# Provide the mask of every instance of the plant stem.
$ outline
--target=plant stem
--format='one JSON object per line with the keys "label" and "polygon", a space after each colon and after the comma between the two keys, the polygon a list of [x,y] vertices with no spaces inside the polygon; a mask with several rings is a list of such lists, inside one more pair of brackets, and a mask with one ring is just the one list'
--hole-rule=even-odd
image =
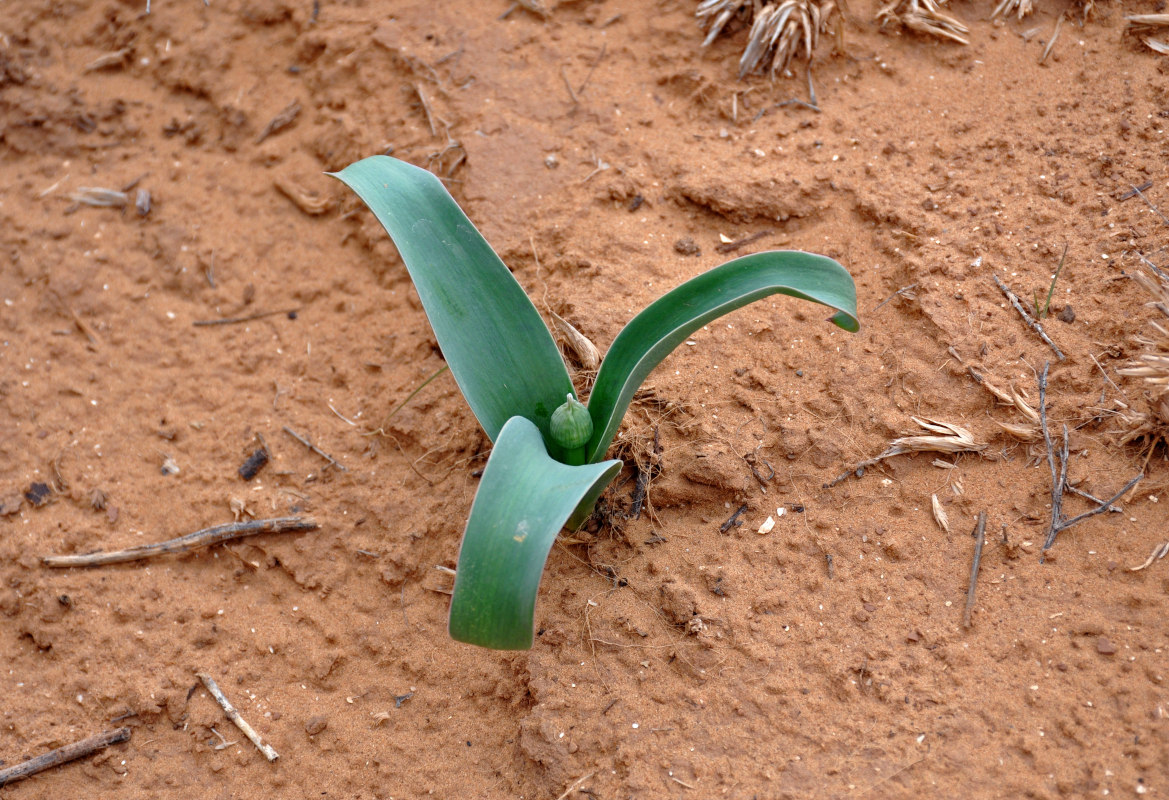
{"label": "plant stem", "polygon": [[1056,284],[1064,266],[1066,255],[1068,248],[1068,244],[1066,242],[1056,271],[1051,282],[1043,311],[1039,318],[1045,318],[1049,315],[1050,305]]}
{"label": "plant stem", "polygon": [[563,454],[562,463],[571,466],[583,466],[586,462],[587,452],[587,445],[576,448],[568,449],[563,449]]}

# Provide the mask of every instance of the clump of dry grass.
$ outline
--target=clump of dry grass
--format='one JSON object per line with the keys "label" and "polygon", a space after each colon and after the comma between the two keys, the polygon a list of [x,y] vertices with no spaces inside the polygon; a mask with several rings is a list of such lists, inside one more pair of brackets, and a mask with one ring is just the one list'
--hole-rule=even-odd
{"label": "clump of dry grass", "polygon": [[[1148,409],[1140,410],[1127,405],[1117,413],[1124,426],[1120,436],[1121,445],[1143,439],[1148,440],[1152,448],[1159,441],[1167,441],[1169,436],[1169,329],[1161,322],[1154,320],[1149,323],[1153,333],[1137,336],[1135,341],[1144,348],[1143,352],[1127,365],[1118,370],[1119,374],[1143,379],[1147,391]],[[1134,272],[1129,275],[1153,297],[1152,305],[1164,319],[1169,319],[1169,282],[1163,279],[1158,280],[1142,272]]]}
{"label": "clump of dry grass", "polygon": [[1169,38],[1161,39],[1154,38],[1154,34],[1163,34],[1169,37],[1169,13],[1134,15],[1126,16],[1127,25],[1126,32],[1137,36],[1151,49],[1163,55],[1169,55]]}
{"label": "clump of dry grass", "polygon": [[695,14],[708,31],[703,47],[708,46],[734,17],[739,16],[752,20],[752,25],[747,45],[740,60],[739,78],[756,71],[768,71],[772,77],[785,72],[802,49],[803,58],[810,63],[813,57],[819,37],[838,10],[834,0],[780,0],[776,2],[762,2],[758,0],[702,0]]}
{"label": "clump of dry grass", "polygon": [[969,44],[969,29],[959,20],[944,13],[941,9],[946,0],[895,0],[877,12],[876,19],[882,27],[891,22],[896,22],[914,31],[952,40],[961,44]]}

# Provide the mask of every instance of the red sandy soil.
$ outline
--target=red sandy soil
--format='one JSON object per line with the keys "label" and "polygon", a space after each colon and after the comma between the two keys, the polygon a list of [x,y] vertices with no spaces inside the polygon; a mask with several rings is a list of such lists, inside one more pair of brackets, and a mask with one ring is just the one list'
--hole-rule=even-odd
{"label": "red sandy soil", "polygon": [[[821,113],[782,100],[808,97],[802,63],[791,79],[734,78],[747,31],[740,24],[704,51],[691,2],[564,0],[545,18],[500,2],[245,0],[143,0],[9,0],[0,27],[0,752],[5,767],[99,731],[130,725],[132,740],[0,790],[2,798],[474,798],[1155,797],[1169,794],[1168,559],[1132,572],[1168,536],[1169,474],[1161,448],[1116,443],[1118,401],[1142,409],[1145,386],[1118,374],[1154,313],[1128,273],[1169,262],[1169,210],[1169,63],[1124,34],[1124,13],[1157,11],[1155,2],[1101,3],[1085,25],[1078,8],[1047,1],[1027,20],[990,23],[991,2],[959,2],[953,9],[973,30],[967,47],[875,25],[873,0],[848,4],[844,55],[823,40],[813,78]],[[631,471],[606,495],[607,522],[554,547],[541,590],[533,650],[502,654],[453,643],[445,633],[448,575],[489,445],[447,373],[430,383],[376,436],[377,423],[444,363],[400,261],[371,214],[325,171],[387,149],[440,175],[543,310],[560,313],[604,349],[633,313],[670,287],[726,259],[719,243],[768,232],[736,253],[787,247],[831,254],[856,276],[863,329],[853,336],[826,324],[824,309],[777,296],[711,324],[665,362],[626,419],[623,451],[651,461],[655,431],[661,451],[646,510],[631,517]],[[1042,447],[1009,437],[997,423],[1023,423],[966,370],[1037,401],[1036,372],[1048,361],[1051,428],[1070,427],[1070,479],[1105,498],[1146,468],[1120,513],[1100,514],[1062,533],[1041,563],[1053,483]],[[317,532],[268,534],[196,552],[92,569],[47,569],[40,556],[137,546],[232,521],[234,512],[261,518],[300,513],[321,522]],[[913,415],[969,427],[983,453],[897,455],[827,490],[822,485],[914,429]],[[1046,293],[1066,242],[1068,255],[1045,324],[1063,362],[1025,325],[991,280],[996,273],[1029,304]],[[195,673],[208,672],[281,758],[268,764],[202,688]],[[83,187],[122,188],[150,192],[151,211],[79,206],[69,198]],[[962,625],[978,511],[989,518],[971,628]],[[274,459],[249,483],[236,473],[263,435]],[[281,430],[288,425],[344,466],[336,469]],[[1069,16],[1046,64],[1038,63],[1060,11]],[[280,313],[220,327],[192,323],[274,311]],[[38,482],[50,489],[40,506],[22,497]],[[948,515],[950,533],[932,517],[931,494]],[[261,135],[295,101],[291,123]],[[741,527],[719,528],[744,503]],[[1068,516],[1092,506],[1069,494]]]}

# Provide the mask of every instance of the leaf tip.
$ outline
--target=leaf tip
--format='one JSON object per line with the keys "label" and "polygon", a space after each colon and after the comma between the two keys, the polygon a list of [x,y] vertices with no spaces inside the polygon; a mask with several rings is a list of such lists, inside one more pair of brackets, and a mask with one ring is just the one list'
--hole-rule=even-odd
{"label": "leaf tip", "polygon": [[853,315],[846,311],[840,311],[829,320],[834,324],[842,329],[852,333],[857,333],[860,329],[860,324],[858,319]]}

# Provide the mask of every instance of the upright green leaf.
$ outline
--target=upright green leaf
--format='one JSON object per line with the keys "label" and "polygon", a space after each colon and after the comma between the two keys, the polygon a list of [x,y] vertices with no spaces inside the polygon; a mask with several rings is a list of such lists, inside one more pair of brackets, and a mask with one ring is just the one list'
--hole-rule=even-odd
{"label": "upright green leaf", "polygon": [[457,640],[496,649],[526,649],[532,646],[536,597],[547,556],[562,526],[578,504],[592,505],[622,466],[620,460],[567,467],[548,456],[540,431],[524,417],[514,417],[503,426],[487,464],[473,504],[459,554],[449,622],[450,635]]}
{"label": "upright green leaf", "polygon": [[488,436],[494,441],[509,418],[519,416],[529,419],[547,436],[550,415],[574,388],[556,345],[538,312],[513,276],[435,176],[424,170],[388,156],[376,156],[354,163],[335,175],[361,197],[391,236],[411,276],[443,354],[460,389]]}
{"label": "upright green leaf", "polygon": [[842,265],[827,257],[795,251],[768,251],[735,259],[698,276],[667,293],[638,314],[617,336],[602,363],[588,405],[595,429],[588,446],[587,461],[603,458],[638,387],[662,360],[696,330],[716,318],[755,301],[779,293],[823,304],[837,310],[831,322],[852,333],[860,329],[856,314],[856,295],[854,282]]}

